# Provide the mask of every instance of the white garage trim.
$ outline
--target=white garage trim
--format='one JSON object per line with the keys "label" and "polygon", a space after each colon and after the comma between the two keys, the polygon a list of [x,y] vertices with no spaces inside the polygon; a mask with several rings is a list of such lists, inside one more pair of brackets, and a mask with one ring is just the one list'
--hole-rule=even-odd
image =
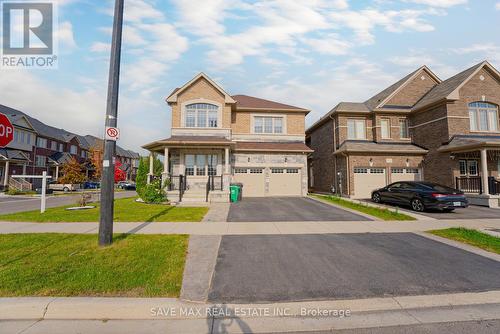
{"label": "white garage trim", "polygon": [[243,183],[243,197],[285,196],[303,196],[302,191],[302,178],[303,168],[289,166],[283,167],[235,167],[233,170],[233,182]]}
{"label": "white garage trim", "polygon": [[392,167],[391,170],[391,178],[390,183],[398,182],[403,181],[420,181],[422,180],[422,176],[421,169],[417,168],[401,167]]}

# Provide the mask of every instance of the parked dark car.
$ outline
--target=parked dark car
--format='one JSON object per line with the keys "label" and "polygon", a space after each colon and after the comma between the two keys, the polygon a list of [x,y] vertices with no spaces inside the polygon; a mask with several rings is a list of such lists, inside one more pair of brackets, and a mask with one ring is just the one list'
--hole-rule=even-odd
{"label": "parked dark car", "polygon": [[438,209],[442,211],[450,212],[457,208],[464,208],[468,206],[468,202],[463,192],[459,190],[433,183],[427,182],[422,182],[406,181],[404,182],[395,182],[383,188],[378,189],[372,192],[372,200],[377,203],[383,203],[383,202],[410,206],[415,211],[421,212],[427,209]]}
{"label": "parked dark car", "polygon": [[99,189],[100,187],[100,182],[94,182],[88,181],[83,183],[83,189]]}
{"label": "parked dark car", "polygon": [[128,183],[124,185],[123,184],[122,189],[127,190],[136,190],[136,184],[134,183]]}

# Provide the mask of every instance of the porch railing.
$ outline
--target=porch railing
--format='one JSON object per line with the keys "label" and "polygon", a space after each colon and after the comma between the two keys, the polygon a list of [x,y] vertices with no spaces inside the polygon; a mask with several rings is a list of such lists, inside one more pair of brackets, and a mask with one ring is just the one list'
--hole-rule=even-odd
{"label": "porch railing", "polygon": [[483,192],[482,185],[482,181],[480,176],[476,176],[478,177],[456,177],[456,188],[464,192],[465,193],[477,193],[482,194]]}
{"label": "porch railing", "polygon": [[500,195],[500,181],[496,180],[495,177],[490,176],[489,178],[488,176],[489,194],[494,195]]}
{"label": "porch railing", "polygon": [[223,190],[223,177],[222,175],[218,176],[214,175],[209,175],[208,178],[206,186],[206,200],[208,203],[209,192],[215,190]]}
{"label": "porch railing", "polygon": [[186,176],[182,175],[175,176],[171,174],[168,178],[169,182],[167,187],[168,191],[179,191],[179,201],[181,201],[184,193],[186,189],[187,182],[186,181]]}

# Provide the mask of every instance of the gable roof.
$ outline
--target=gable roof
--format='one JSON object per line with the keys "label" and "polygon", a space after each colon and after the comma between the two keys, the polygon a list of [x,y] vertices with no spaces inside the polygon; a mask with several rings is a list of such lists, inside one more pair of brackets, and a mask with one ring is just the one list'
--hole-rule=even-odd
{"label": "gable roof", "polygon": [[487,61],[483,61],[449,78],[433,88],[421,99],[416,104],[413,108],[413,110],[417,110],[441,100],[450,99],[458,99],[459,89],[477,73],[481,68],[486,67],[495,74],[500,80],[500,75],[496,69]]}
{"label": "gable roof", "polygon": [[268,100],[246,95],[233,95],[232,97],[236,102],[236,110],[252,110],[256,109],[277,110],[281,110],[300,111],[304,112],[309,113],[309,110],[302,108],[273,101]]}
{"label": "gable roof", "polygon": [[364,102],[370,110],[382,107],[386,103],[410,82],[422,71],[427,72],[438,84],[442,81],[425,65],[412,72],[395,83]]}
{"label": "gable roof", "polygon": [[216,83],[205,74],[201,71],[200,73],[184,85],[182,87],[174,89],[172,93],[166,98],[167,103],[177,102],[177,96],[197,81],[202,78],[206,80],[220,92],[225,96],[225,103],[235,103],[235,102],[231,96],[226,92]]}

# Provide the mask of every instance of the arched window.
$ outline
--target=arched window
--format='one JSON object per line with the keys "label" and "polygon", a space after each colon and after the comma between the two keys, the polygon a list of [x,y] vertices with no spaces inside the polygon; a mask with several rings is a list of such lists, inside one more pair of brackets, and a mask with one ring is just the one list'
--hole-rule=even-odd
{"label": "arched window", "polygon": [[485,102],[474,102],[469,104],[469,108],[470,128],[471,131],[490,132],[499,132],[499,126],[498,107],[493,104]]}
{"label": "arched window", "polygon": [[197,127],[206,128],[204,127],[214,128],[218,127],[218,106],[206,103],[193,103],[195,104],[190,104],[185,107],[185,127]]}

